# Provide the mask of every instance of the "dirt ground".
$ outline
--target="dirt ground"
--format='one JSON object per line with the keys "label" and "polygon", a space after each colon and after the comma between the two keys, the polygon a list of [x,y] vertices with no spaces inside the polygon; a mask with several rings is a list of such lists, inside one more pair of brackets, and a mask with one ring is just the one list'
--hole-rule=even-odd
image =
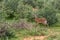
{"label": "dirt ground", "polygon": [[46,36],[34,36],[30,37],[24,38],[24,40],[44,40],[48,37]]}

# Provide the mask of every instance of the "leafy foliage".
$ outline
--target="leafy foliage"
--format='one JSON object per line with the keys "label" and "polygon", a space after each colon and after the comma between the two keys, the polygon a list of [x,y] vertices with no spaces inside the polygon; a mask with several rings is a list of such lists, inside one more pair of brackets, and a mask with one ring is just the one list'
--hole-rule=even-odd
{"label": "leafy foliage", "polygon": [[[51,25],[57,22],[57,18],[56,13],[57,15],[56,10],[57,12],[60,11],[56,9],[59,9],[59,6],[56,6],[60,4],[59,1],[60,0],[54,0],[56,1],[52,0],[3,0],[2,2],[1,0],[0,9],[1,7],[0,12],[0,17],[1,15],[0,20],[2,18],[6,20],[11,19],[15,20],[18,19],[16,20],[22,19],[26,19],[31,22],[32,21],[34,21],[34,17],[33,14],[36,12],[36,14],[38,14],[38,17],[45,17],[47,20],[49,25]],[[33,8],[38,8],[37,11],[37,13],[36,11],[33,11]],[[34,9],[34,10],[35,10],[36,9]]]}
{"label": "leafy foliage", "polygon": [[46,18],[48,22],[49,25],[51,25],[57,22],[58,20],[57,21],[56,11],[54,9],[48,8],[43,9],[46,11],[43,12],[42,10],[41,16]]}
{"label": "leafy foliage", "polygon": [[0,22],[0,38],[2,39],[3,37],[4,40],[11,39],[13,37],[15,37],[14,29],[13,31],[12,28],[10,28],[8,24],[3,22]]}

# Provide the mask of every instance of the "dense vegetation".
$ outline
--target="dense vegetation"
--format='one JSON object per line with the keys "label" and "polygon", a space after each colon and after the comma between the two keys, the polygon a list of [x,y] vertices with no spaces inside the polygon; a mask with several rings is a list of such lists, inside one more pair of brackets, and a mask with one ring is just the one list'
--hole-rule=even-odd
{"label": "dense vegetation", "polygon": [[[47,0],[49,1],[45,0],[47,1],[41,0],[29,0],[31,1],[27,0],[11,0],[13,1],[9,0],[2,0],[0,3],[0,9],[1,7],[0,12],[1,10],[0,15],[1,17],[0,18],[3,18],[1,20],[5,19],[6,20],[10,19],[13,20],[17,20],[22,18],[26,19],[26,17],[29,21],[33,21],[34,16],[33,15],[35,12],[40,18],[41,16],[46,18],[48,20],[48,24],[51,25],[57,22],[57,17],[56,16],[57,12],[59,9],[60,8],[56,6],[60,4],[58,3],[56,3],[60,0],[56,0],[58,1],[56,2],[53,0],[54,1],[50,0],[52,1]],[[38,9],[34,11],[33,10],[33,9]],[[49,3],[50,3],[50,4],[49,5]]]}
{"label": "dense vegetation", "polygon": [[[36,18],[34,17],[34,14],[37,15],[37,17],[39,17],[39,18],[43,18],[43,17],[47,19],[48,24],[50,27],[60,27],[60,18],[59,18],[60,17],[60,0],[0,0],[0,23],[2,23],[0,25],[1,26],[0,28],[1,28],[1,32],[2,30],[5,31],[3,32],[5,35],[2,35],[3,38],[5,36],[5,37],[7,36],[8,38],[10,38],[10,36],[12,37],[13,35],[11,35],[11,29],[16,30],[14,32],[12,32],[13,34],[14,32],[17,31],[17,30],[20,32],[20,30],[21,30],[22,33],[21,33],[22,35],[26,35],[27,34],[27,35],[41,35],[42,32],[45,36],[47,32],[45,33],[45,32],[43,32],[43,31],[48,31],[44,29],[44,26],[43,25],[38,25],[38,28],[40,28],[40,26],[42,26],[43,27],[43,29],[40,29],[38,30],[37,28],[37,30],[35,34],[35,28],[33,26],[35,26],[36,25],[36,22],[35,22],[34,18]],[[5,29],[4,27],[9,27]],[[39,30],[43,30],[43,31],[39,31]],[[2,29],[3,27],[5,30]],[[10,36],[8,35],[7,34],[10,34]],[[25,29],[27,29],[25,32]],[[1,25],[3,24],[4,26]],[[18,29],[20,29],[19,31]],[[28,31],[28,29],[30,30]],[[30,33],[29,31],[31,31]],[[24,34],[26,32],[26,34]],[[8,30],[8,29],[10,29]],[[22,29],[24,29],[22,30]],[[34,29],[32,30],[32,29]],[[6,34],[6,33],[8,33]],[[6,25],[7,24],[7,25]],[[31,27],[30,26],[31,26]],[[24,30],[24,31],[23,31]],[[39,32],[38,32],[39,31]],[[1,34],[1,33],[0,33]],[[15,35],[14,35],[15,36]]]}

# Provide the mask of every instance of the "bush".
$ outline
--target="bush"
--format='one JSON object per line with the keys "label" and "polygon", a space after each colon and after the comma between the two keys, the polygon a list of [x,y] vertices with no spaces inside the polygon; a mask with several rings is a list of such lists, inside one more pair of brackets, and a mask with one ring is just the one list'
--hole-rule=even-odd
{"label": "bush", "polygon": [[12,28],[13,27],[17,29],[28,29],[29,30],[33,28],[33,24],[26,21],[27,20],[22,19],[17,22],[15,22],[12,24]]}
{"label": "bush", "polygon": [[0,36],[1,40],[4,39],[2,40],[12,39],[10,38],[15,37],[15,36],[14,29],[13,31],[11,27],[10,29],[10,26],[6,23],[2,22],[4,23],[0,22]]}
{"label": "bush", "polygon": [[58,20],[57,21],[56,11],[54,9],[46,8],[45,11],[44,18],[45,16],[47,20],[49,25],[55,24]]}
{"label": "bush", "polygon": [[30,5],[34,8],[39,7],[39,8],[43,8],[44,1],[38,0],[23,0],[23,2],[26,6],[26,4]]}
{"label": "bush", "polygon": [[51,25],[57,23],[55,22],[59,22],[58,21],[56,14],[56,11],[52,8],[45,7],[45,9],[40,10],[38,13],[38,17],[43,17],[47,19],[48,23],[48,25]]}

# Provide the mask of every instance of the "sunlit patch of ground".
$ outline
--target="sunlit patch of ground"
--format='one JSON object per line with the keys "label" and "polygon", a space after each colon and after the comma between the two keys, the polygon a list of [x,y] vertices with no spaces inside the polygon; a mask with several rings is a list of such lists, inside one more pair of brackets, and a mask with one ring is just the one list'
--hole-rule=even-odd
{"label": "sunlit patch of ground", "polygon": [[33,36],[25,38],[22,40],[43,40],[47,37],[45,36]]}

